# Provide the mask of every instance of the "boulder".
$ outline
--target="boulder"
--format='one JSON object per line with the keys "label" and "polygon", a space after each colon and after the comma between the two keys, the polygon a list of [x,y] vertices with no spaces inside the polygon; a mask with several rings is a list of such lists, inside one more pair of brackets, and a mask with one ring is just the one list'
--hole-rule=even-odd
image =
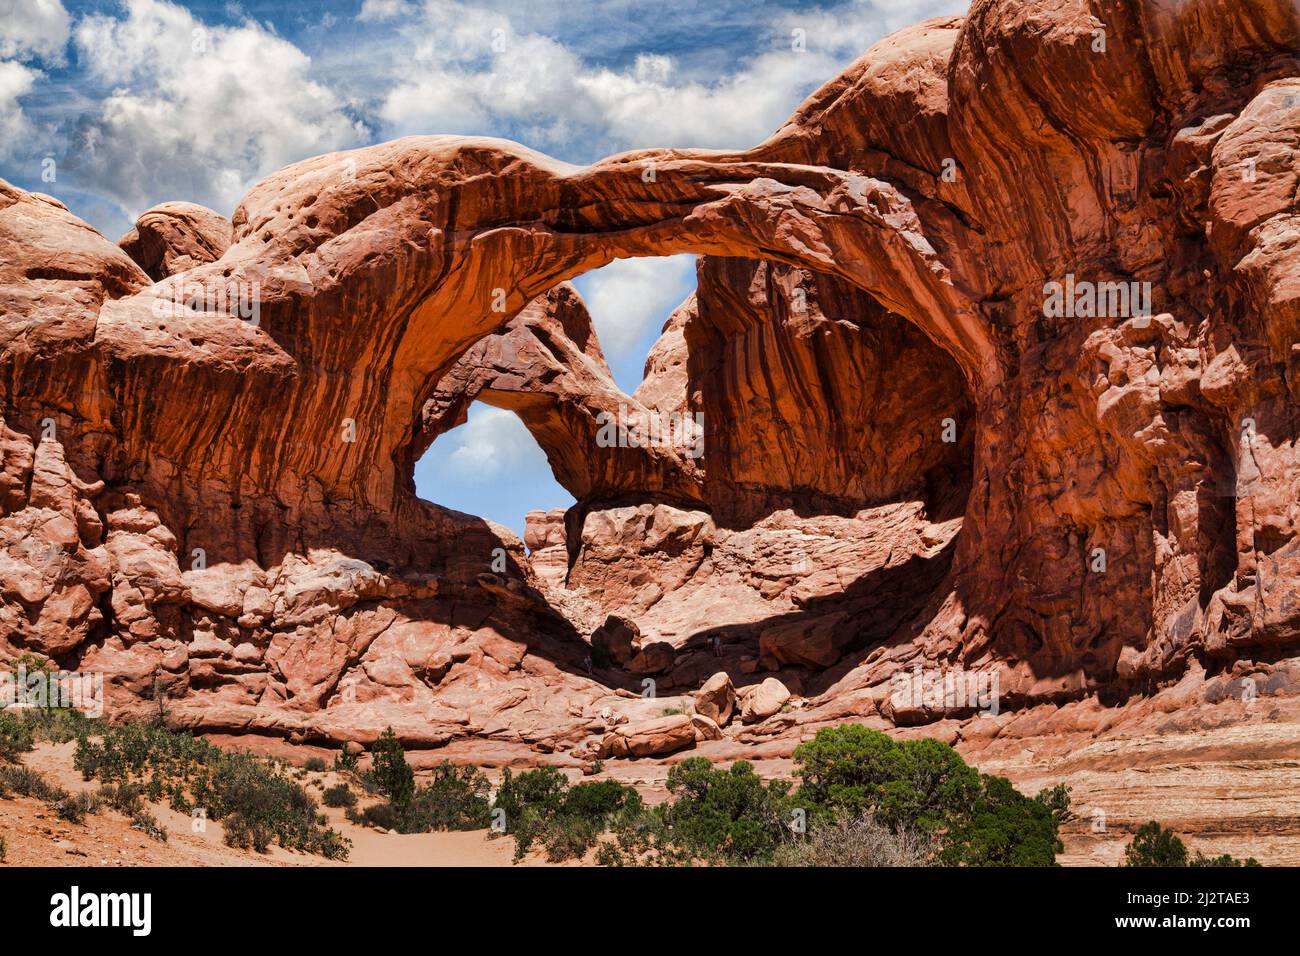
{"label": "boulder", "polygon": [[695,712],[712,720],[719,726],[725,726],[731,719],[736,701],[735,688],[728,673],[719,671],[705,682],[695,696]]}
{"label": "boulder", "polygon": [[722,731],[718,724],[710,717],[698,713],[690,717],[696,741],[704,741],[722,739]]}
{"label": "boulder", "polygon": [[695,727],[690,715],[676,714],[628,725],[606,735],[600,746],[599,753],[600,757],[643,757],[667,754],[694,744],[696,737]]}
{"label": "boulder", "polygon": [[635,622],[618,615],[611,614],[591,635],[591,645],[594,652],[602,651],[615,663],[621,666],[628,664],[635,654],[635,645],[640,641],[640,631]]}
{"label": "boulder", "polygon": [[654,642],[643,646],[627,665],[628,671],[634,674],[643,675],[661,673],[671,668],[675,659],[675,649],[669,644],[665,642]]}
{"label": "boulder", "polygon": [[743,722],[748,723],[759,721],[777,714],[791,698],[791,693],[782,682],[774,678],[767,678],[753,690],[744,696],[740,715]]}

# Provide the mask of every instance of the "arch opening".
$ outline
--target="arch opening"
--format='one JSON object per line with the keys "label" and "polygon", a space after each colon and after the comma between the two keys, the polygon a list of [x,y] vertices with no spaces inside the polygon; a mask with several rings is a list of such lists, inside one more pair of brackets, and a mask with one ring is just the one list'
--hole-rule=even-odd
{"label": "arch opening", "polygon": [[526,515],[531,510],[567,509],[576,500],[556,479],[544,451],[524,423],[514,412],[476,400],[467,410],[466,421],[439,437],[415,466],[414,478],[417,494],[423,499],[503,525],[524,539]]}
{"label": "arch opening", "polygon": [[[921,619],[947,579],[971,485],[975,409],[966,378],[952,357],[913,324],[846,280],[776,262],[711,256],[696,261],[696,289],[671,311],[646,361],[644,377],[629,394],[616,382],[591,315],[574,285],[564,282],[530,304],[505,329],[478,342],[443,378],[423,411],[424,432],[444,443],[474,403],[493,406],[484,421],[514,414],[544,451],[557,485],[567,488],[574,504],[528,508],[522,535],[539,591],[586,637],[613,614],[635,623],[646,643],[664,644],[659,677],[690,685],[729,665],[775,671],[806,688],[827,682],[847,664]],[[602,443],[600,423],[623,413],[633,418],[677,414],[702,425],[702,455],[694,458],[679,445]],[[675,669],[678,660],[689,660],[698,673]]]}

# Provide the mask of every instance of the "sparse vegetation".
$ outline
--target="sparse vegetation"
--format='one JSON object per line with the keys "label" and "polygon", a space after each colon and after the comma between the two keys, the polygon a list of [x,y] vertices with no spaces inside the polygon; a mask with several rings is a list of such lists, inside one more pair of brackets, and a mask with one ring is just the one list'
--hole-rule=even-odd
{"label": "sparse vegetation", "polygon": [[271,844],[336,859],[346,858],[349,843],[338,833],[324,825],[314,798],[286,774],[281,763],[240,752],[225,751],[206,742],[155,723],[147,725],[133,724],[103,728],[98,741],[88,734],[79,737],[73,763],[86,779],[98,779],[117,788],[113,795],[135,814],[143,812],[131,798],[168,799],[172,807],[183,813],[202,806],[210,819],[222,821],[228,845],[266,852]]}
{"label": "sparse vegetation", "polygon": [[88,792],[84,792],[76,794],[67,794],[56,801],[54,807],[60,818],[69,822],[77,824],[84,823],[85,817],[98,811],[100,807],[100,801],[95,794]]}
{"label": "sparse vegetation", "polygon": [[66,791],[50,783],[40,773],[20,765],[0,766],[0,798],[14,794],[54,803],[61,800],[68,795]]}
{"label": "sparse vegetation", "polygon": [[1069,789],[1054,787],[1032,800],[1002,778],[979,774],[948,746],[933,740],[899,741],[857,725],[826,729],[796,750],[798,790],[785,780],[764,781],[745,760],[723,769],[700,757],[687,758],[671,768],[666,784],[672,799],[650,810],[633,789],[611,781],[570,786],[562,773],[550,767],[504,777],[493,809],[505,812],[506,832],[515,838],[517,860],[535,845],[543,845],[552,861],[582,854],[598,843],[597,862],[613,865],[670,865],[697,862],[798,865],[1052,865],[1061,847],[1056,832],[1069,815]]}
{"label": "sparse vegetation", "polygon": [[[756,864],[786,866],[1051,866],[1060,850],[1059,827],[1074,819],[1069,788],[1061,783],[1028,798],[1003,778],[979,773],[947,745],[934,740],[899,741],[855,724],[825,729],[796,749],[795,780],[763,780],[746,760],[722,768],[701,757],[688,757],[669,769],[667,802],[647,808],[636,789],[613,780],[571,782],[557,767],[543,767],[517,774],[505,770],[494,801],[488,779],[478,768],[443,762],[419,783],[391,727],[374,743],[372,769],[359,774],[355,755],[340,751],[333,768],[347,767],[345,780],[321,789],[324,806],[342,808],[352,822],[402,833],[484,829],[499,821],[514,842],[516,861],[538,848],[554,863],[595,853],[595,862],[611,865]],[[265,853],[274,845],[343,860],[350,844],[327,824],[315,801],[293,775],[326,772],[326,761],[316,756],[299,769],[285,762],[226,750],[156,723],[117,726],[35,710],[24,713],[0,713],[0,798],[24,796],[43,801],[63,820],[78,824],[105,807],[122,814],[151,839],[165,841],[168,835],[148,805],[163,802],[182,813],[201,807],[208,818],[221,823],[228,846]],[[1256,860],[1190,853],[1176,833],[1153,821],[1141,826],[1125,851],[1125,866],[1258,866]],[[21,755],[38,740],[76,739],[74,762],[84,779],[101,781],[96,791],[71,794],[21,763]],[[358,786],[384,800],[360,807]]]}
{"label": "sparse vegetation", "polygon": [[515,857],[518,861],[535,845],[544,846],[549,861],[556,862],[585,855],[605,831],[628,825],[644,812],[639,792],[616,781],[585,782],[570,786],[564,774],[555,767],[543,767],[514,776],[507,768],[491,811],[502,811],[506,832],[515,839]]}
{"label": "sparse vegetation", "polygon": [[130,818],[144,809],[144,787],[139,784],[131,783],[103,784],[97,792],[101,802]]}
{"label": "sparse vegetation", "polygon": [[143,832],[152,839],[161,842],[166,842],[168,837],[166,831],[154,815],[146,810],[140,809],[133,814],[131,819],[132,827]]}

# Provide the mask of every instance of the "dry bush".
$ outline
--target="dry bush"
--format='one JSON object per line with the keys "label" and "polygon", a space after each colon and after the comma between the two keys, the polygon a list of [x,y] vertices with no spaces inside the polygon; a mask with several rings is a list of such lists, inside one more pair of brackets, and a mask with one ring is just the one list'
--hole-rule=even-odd
{"label": "dry bush", "polygon": [[926,835],[910,829],[901,829],[896,833],[881,825],[868,815],[855,816],[841,816],[829,821],[813,823],[806,837],[784,844],[777,849],[773,863],[777,866],[840,867],[917,867],[931,865],[935,849],[932,839]]}

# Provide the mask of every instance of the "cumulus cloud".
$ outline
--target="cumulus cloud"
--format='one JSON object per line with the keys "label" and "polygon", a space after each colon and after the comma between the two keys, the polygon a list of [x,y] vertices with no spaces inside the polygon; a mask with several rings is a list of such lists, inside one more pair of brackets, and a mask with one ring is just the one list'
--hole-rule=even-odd
{"label": "cumulus cloud", "polygon": [[548,469],[545,456],[520,419],[512,412],[494,407],[477,404],[472,406],[466,424],[448,435],[455,443],[447,459],[448,476],[463,481],[475,481],[496,477],[505,473],[528,470],[535,471]]}
{"label": "cumulus cloud", "polygon": [[40,73],[19,63],[11,61],[0,61],[0,158],[8,159],[17,154],[34,135],[34,127],[18,101],[23,96],[30,92]]}
{"label": "cumulus cloud", "polygon": [[517,29],[507,8],[478,7],[451,0],[426,0],[421,13],[402,28],[418,70],[405,72],[384,96],[379,115],[392,135],[421,132],[500,133],[503,129],[541,148],[564,148],[579,140],[607,151],[650,146],[740,148],[756,144],[780,126],[800,100],[873,42],[895,28],[934,14],[962,12],[967,0],[854,0],[798,12],[773,12],[751,56],[732,70],[718,70],[706,78],[684,76],[675,57],[662,53],[643,53],[621,68],[590,66],[566,45],[548,35]]}
{"label": "cumulus cloud", "polygon": [[135,213],[165,199],[182,198],[205,203],[228,215],[247,188],[265,173],[305,157],[352,145],[369,138],[366,129],[348,116],[338,95],[310,77],[310,57],[252,20],[233,27],[206,26],[183,8],[160,0],[128,0],[125,18],[94,14],[79,21],[73,35],[79,59],[91,79],[112,89],[94,112],[83,117],[65,164],[83,184],[91,184]]}
{"label": "cumulus cloud", "polygon": [[69,36],[70,18],[60,0],[0,0],[0,59],[41,59],[56,65],[64,62],[64,52]]}
{"label": "cumulus cloud", "polygon": [[69,16],[59,0],[0,0],[0,159],[9,160],[19,157],[32,159],[35,148],[46,139],[48,130],[34,123],[19,101],[30,93],[45,74],[40,70],[25,64],[35,61],[43,61],[53,66],[62,66],[69,35]]}
{"label": "cumulus cloud", "polygon": [[615,365],[646,339],[649,334],[658,330],[671,310],[680,303],[694,283],[694,255],[677,255],[672,257],[619,259],[604,267],[588,273],[577,280],[603,349]]}

